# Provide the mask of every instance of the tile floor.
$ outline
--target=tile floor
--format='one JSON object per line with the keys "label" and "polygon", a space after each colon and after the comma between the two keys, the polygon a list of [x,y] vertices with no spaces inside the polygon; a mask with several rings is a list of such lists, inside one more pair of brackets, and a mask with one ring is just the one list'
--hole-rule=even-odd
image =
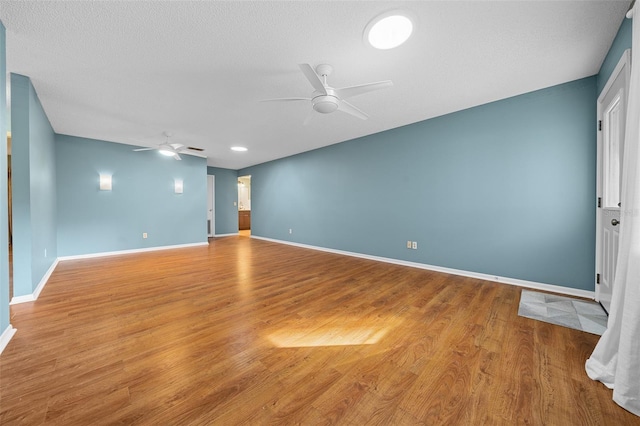
{"label": "tile floor", "polygon": [[519,308],[518,315],[525,317],[571,328],[595,334],[600,335],[605,331],[607,324],[607,316],[603,308],[597,302],[562,296],[558,296],[550,294],[527,290],[522,290]]}

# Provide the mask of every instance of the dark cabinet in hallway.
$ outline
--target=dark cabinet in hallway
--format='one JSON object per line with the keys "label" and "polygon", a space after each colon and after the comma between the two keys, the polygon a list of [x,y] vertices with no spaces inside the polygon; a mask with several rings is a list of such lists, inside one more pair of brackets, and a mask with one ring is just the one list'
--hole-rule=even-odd
{"label": "dark cabinet in hallway", "polygon": [[245,211],[239,211],[238,221],[239,223],[239,230],[247,230],[251,229],[251,211],[247,210],[243,210]]}

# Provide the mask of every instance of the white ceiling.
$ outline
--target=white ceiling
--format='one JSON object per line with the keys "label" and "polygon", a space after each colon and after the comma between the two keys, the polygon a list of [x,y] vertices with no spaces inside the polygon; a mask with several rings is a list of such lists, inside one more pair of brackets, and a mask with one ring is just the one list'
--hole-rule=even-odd
{"label": "white ceiling", "polygon": [[[55,132],[149,147],[163,142],[163,130],[174,133],[173,142],[204,148],[209,165],[237,169],[427,119],[481,104],[597,74],[631,1],[436,1],[412,2],[374,1],[238,1],[222,2],[188,1],[0,1],[0,17],[7,30],[7,71],[30,76]],[[328,84],[339,87],[390,79],[395,86],[349,99],[371,116],[366,122],[337,111],[327,115],[316,114],[309,125],[302,124],[311,107],[300,103],[262,103],[258,100],[282,97],[308,97],[313,90],[298,67],[298,63],[328,63],[335,67]],[[407,43],[394,50],[378,51],[364,44],[362,34],[367,23],[378,14],[393,9],[408,9],[416,19],[416,30]],[[245,145],[250,151],[241,154],[229,151],[232,145]]]}

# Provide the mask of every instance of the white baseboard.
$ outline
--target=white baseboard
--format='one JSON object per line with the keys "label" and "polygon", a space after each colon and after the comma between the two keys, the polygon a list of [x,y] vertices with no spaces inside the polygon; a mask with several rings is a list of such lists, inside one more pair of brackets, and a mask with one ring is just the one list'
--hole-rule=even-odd
{"label": "white baseboard", "polygon": [[1,354],[17,330],[11,326],[11,324],[10,323],[0,336],[0,354]]}
{"label": "white baseboard", "polygon": [[217,234],[213,237],[219,238],[218,237],[237,236],[239,235],[239,232],[235,233],[221,234]]}
{"label": "white baseboard", "polygon": [[556,285],[535,282],[512,278],[467,271],[432,265],[389,258],[339,250],[280,240],[257,236],[252,235],[252,238],[304,248],[371,260],[411,267],[450,274],[480,279],[483,280],[503,283],[528,288],[568,295],[591,299],[595,299],[595,291],[582,290]]}
{"label": "white baseboard", "polygon": [[194,243],[164,246],[151,247],[147,248],[125,250],[108,252],[104,252],[85,254],[81,255],[63,256],[58,258],[59,261],[74,260],[85,259],[109,256],[140,253],[155,251],[172,249],[193,247],[202,246],[206,246],[210,243],[206,242],[199,243]]}
{"label": "white baseboard", "polygon": [[59,260],[60,259],[56,259],[44,275],[37,286],[33,293],[26,295],[18,296],[14,296],[10,302],[10,305],[13,305],[21,303],[32,302],[36,300],[52,274],[58,264]]}
{"label": "white baseboard", "polygon": [[33,293],[26,295],[18,296],[14,296],[10,302],[10,305],[31,302],[36,300],[60,261],[84,259],[117,255],[138,253],[161,250],[191,247],[208,245],[208,242],[204,242],[200,243],[195,243],[167,246],[154,247],[148,248],[127,250],[110,252],[96,253],[81,255],[58,257],[45,274],[36,288]]}

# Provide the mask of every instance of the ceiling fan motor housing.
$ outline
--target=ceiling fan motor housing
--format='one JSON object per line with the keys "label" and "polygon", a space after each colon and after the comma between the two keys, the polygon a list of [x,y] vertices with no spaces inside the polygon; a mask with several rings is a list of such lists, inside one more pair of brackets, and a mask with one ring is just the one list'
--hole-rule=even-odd
{"label": "ceiling fan motor housing", "polygon": [[331,88],[326,88],[326,94],[321,93],[317,91],[313,94],[312,102],[314,110],[320,113],[327,114],[336,111],[338,108],[338,99]]}

